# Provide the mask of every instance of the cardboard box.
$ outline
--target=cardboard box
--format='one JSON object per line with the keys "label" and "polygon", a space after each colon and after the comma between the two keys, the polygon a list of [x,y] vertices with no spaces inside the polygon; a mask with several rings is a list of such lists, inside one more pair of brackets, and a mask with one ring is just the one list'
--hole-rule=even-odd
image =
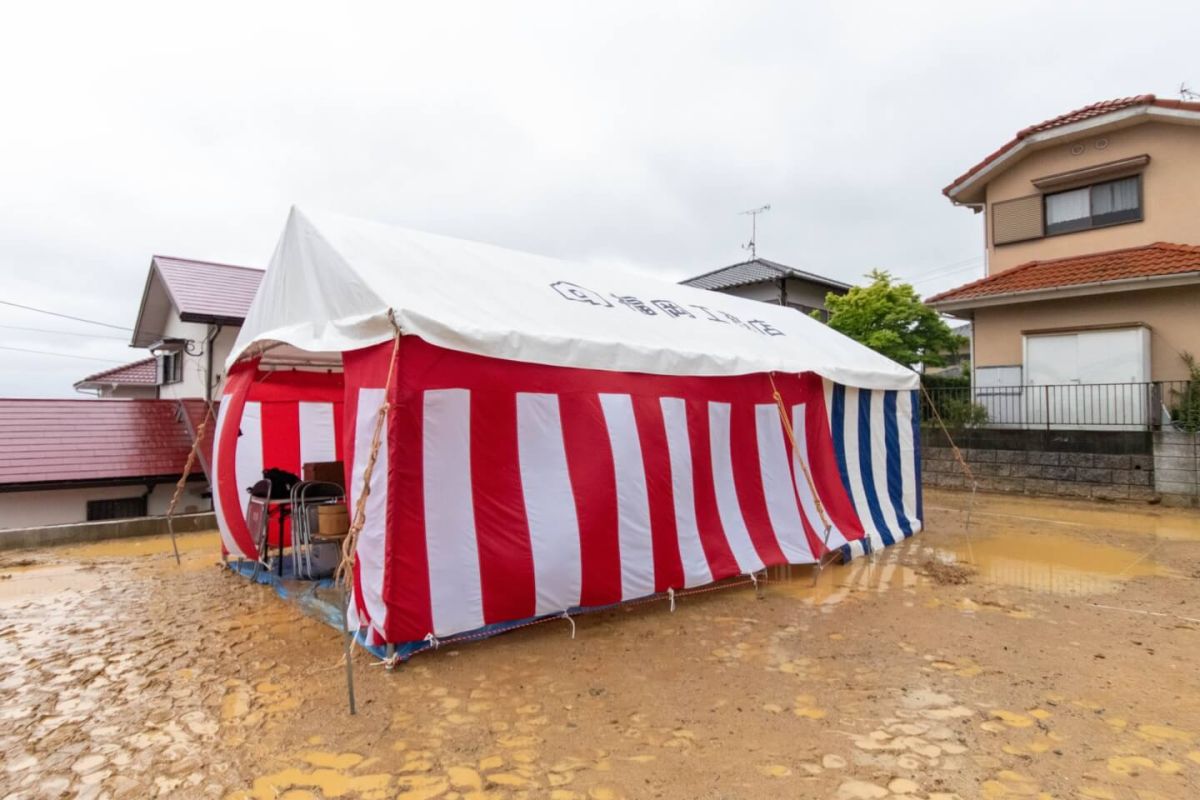
{"label": "cardboard box", "polygon": [[348,512],[345,504],[340,503],[336,504],[322,505],[317,507],[317,535],[327,537],[344,535],[348,532],[349,524]]}
{"label": "cardboard box", "polygon": [[328,482],[342,485],[345,479],[343,462],[339,461],[331,462],[314,462],[302,464],[302,479],[306,481],[317,481]]}

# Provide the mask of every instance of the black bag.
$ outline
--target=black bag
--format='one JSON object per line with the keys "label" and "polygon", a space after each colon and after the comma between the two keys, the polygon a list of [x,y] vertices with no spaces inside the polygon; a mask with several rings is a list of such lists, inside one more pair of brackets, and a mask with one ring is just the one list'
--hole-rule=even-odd
{"label": "black bag", "polygon": [[270,499],[288,499],[294,485],[300,481],[297,475],[278,468],[263,469],[263,478],[271,482]]}

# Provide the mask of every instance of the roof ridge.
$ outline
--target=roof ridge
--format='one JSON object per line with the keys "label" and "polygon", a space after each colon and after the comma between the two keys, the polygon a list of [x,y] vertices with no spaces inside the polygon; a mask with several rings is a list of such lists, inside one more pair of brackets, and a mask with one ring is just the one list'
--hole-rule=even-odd
{"label": "roof ridge", "polygon": [[1064,124],[1064,121],[1082,114],[1088,114],[1100,111],[1113,111],[1137,105],[1150,104],[1155,102],[1156,98],[1155,94],[1142,94],[1119,98],[1115,98],[1094,102],[1028,126],[1019,130],[1016,135],[1016,139],[1023,139],[1035,132]]}
{"label": "roof ridge", "polygon": [[695,280],[727,270],[764,260],[757,257],[755,258],[716,268],[707,272],[684,278],[683,282]]}
{"label": "roof ridge", "polygon": [[163,254],[152,254],[152,261],[159,259],[168,259],[173,261],[182,262],[237,269],[256,272],[266,272],[263,268],[197,259],[174,256]]}
{"label": "roof ridge", "polygon": [[1032,135],[1086,120],[1140,106],[1152,106],[1200,113],[1200,102],[1161,99],[1151,92],[1095,102],[1019,129],[1015,135],[1002,145],[957,177],[941,190],[943,194],[950,197],[952,190],[1004,156]]}

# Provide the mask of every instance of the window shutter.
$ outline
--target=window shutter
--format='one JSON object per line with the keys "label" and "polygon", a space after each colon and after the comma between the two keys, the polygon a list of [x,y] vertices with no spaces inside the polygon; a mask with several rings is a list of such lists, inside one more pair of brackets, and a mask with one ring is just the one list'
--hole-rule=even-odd
{"label": "window shutter", "polygon": [[1037,194],[992,204],[992,244],[999,245],[1044,237],[1042,202],[1042,195]]}

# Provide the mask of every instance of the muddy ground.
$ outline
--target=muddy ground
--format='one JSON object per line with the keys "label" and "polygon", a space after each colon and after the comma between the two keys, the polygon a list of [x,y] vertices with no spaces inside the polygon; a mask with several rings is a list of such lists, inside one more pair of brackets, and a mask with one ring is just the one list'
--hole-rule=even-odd
{"label": "muddy ground", "polygon": [[341,641],[332,629],[216,566],[214,533],[186,537],[183,567],[176,567],[162,538],[0,554],[0,797],[427,798],[1003,798],[1200,798],[1200,514],[1144,506],[1105,506],[984,496],[978,499],[969,536],[964,534],[964,494],[928,494],[926,533],[876,556],[825,570],[815,588],[806,569],[766,586],[763,599],[741,587],[682,599],[673,614],[665,602],[577,619],[544,624],[479,643],[439,649],[389,673],[361,650],[353,660],[361,713],[347,716]]}

